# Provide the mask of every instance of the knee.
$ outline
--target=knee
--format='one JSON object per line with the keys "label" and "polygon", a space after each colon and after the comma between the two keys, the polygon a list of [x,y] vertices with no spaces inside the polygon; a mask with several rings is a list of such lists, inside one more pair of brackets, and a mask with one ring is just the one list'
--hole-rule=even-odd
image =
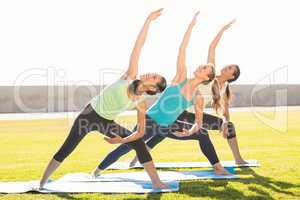
{"label": "knee", "polygon": [[236,133],[234,124],[232,122],[228,122],[228,130],[227,139],[231,139],[236,137]]}
{"label": "knee", "polygon": [[141,164],[151,161],[152,159],[151,155],[147,149],[146,145],[145,145],[144,141],[140,140],[135,140],[137,141],[134,141],[133,147],[135,151],[139,161]]}
{"label": "knee", "polygon": [[205,129],[200,128],[202,129],[198,130],[196,134],[197,134],[199,140],[205,141],[209,140],[209,135],[207,130]]}

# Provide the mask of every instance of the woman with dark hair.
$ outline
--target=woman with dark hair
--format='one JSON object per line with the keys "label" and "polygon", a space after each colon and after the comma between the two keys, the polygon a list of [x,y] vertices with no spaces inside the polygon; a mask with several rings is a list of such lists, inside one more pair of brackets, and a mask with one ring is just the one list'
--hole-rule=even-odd
{"label": "woman with dark hair", "polygon": [[[229,87],[229,83],[237,80],[240,74],[240,70],[239,66],[234,64],[230,64],[222,68],[220,75],[217,75],[212,83],[213,84],[206,85],[200,84],[197,89],[203,95],[206,102],[212,102],[212,106],[216,113],[223,115],[223,118],[203,112],[203,123],[202,128],[209,130],[219,130],[227,140],[233,154],[236,164],[248,164],[242,157],[240,153],[236,136],[236,132],[234,124],[230,120],[229,106],[230,102],[231,94]],[[211,43],[209,47],[208,59],[208,63],[209,63],[215,66],[215,53],[216,47],[225,31],[230,28],[235,21],[231,21],[231,22],[227,24],[220,30]],[[189,109],[188,111],[184,111],[178,118],[179,121],[183,121],[186,123],[193,123],[196,117],[194,109]],[[165,138],[157,135],[152,138],[148,140],[146,144],[149,150],[153,148]],[[137,161],[136,157],[131,161],[130,166],[134,166]]]}
{"label": "woman with dark hair", "polygon": [[[194,72],[194,76],[187,80],[187,72],[185,60],[186,56],[186,50],[192,30],[196,22],[196,19],[199,13],[196,13],[185,34],[179,50],[177,61],[177,71],[171,85],[167,87],[155,103],[147,110],[146,117],[146,127],[145,134],[143,138],[146,142],[152,136],[160,138],[166,137],[178,140],[195,140],[199,142],[200,149],[210,162],[214,168],[216,175],[228,175],[229,173],[224,169],[220,163],[212,143],[211,142],[206,130],[202,128],[203,101],[204,99],[201,93],[197,92],[197,87],[202,84],[207,84],[214,79],[215,75],[214,66],[210,64],[200,65]],[[110,165],[116,161],[122,156],[129,152],[132,148],[126,144],[122,144],[108,155],[92,173],[93,176],[97,176],[100,171],[105,169]],[[185,110],[194,105],[196,113],[193,124],[187,123],[177,120],[178,116]],[[111,143],[124,143],[123,139],[119,136],[107,140]],[[152,147],[150,143],[148,147]],[[139,127],[136,125],[135,129]]]}
{"label": "woman with dark hair", "polygon": [[[148,74],[141,76],[139,81],[136,79],[138,72],[138,62],[141,50],[145,42],[150,23],[161,15],[162,9],[150,13],[142,29],[140,32],[136,41],[131,55],[128,69],[122,77],[118,80],[104,89],[99,95],[93,98],[77,117],[74,122],[69,134],[64,143],[54,156],[48,165],[40,181],[40,188],[42,188],[47,181],[49,176],[60,166],[64,159],[70,155],[86,134],[92,131],[98,131],[108,137],[121,137],[123,142],[135,150],[140,163],[142,163],[144,167],[151,179],[154,188],[160,189],[168,187],[160,181],[151,156],[146,147],[144,142],[141,137],[145,134],[145,113],[147,108],[147,104],[143,94],[147,93],[151,95],[162,92],[166,86],[166,81],[162,76],[155,74]],[[116,117],[121,113],[127,110],[133,109],[135,107],[138,111],[137,117],[138,125],[137,130],[133,133],[115,122]]]}
{"label": "woman with dark hair", "polygon": [[[222,68],[219,75],[217,75],[212,86],[212,98],[213,96],[212,106],[215,111],[223,116],[223,120],[222,118],[204,113],[204,124],[208,130],[218,130],[223,133],[223,137],[226,138],[233,154],[236,164],[248,164],[242,157],[240,153],[236,136],[236,132],[234,124],[230,120],[230,115],[229,108],[231,96],[231,92],[229,86],[230,83],[235,81],[239,78],[240,74],[240,69],[238,65],[234,64],[230,64]],[[208,59],[208,63],[212,63],[215,67],[215,51],[218,44],[224,32],[230,28],[235,21],[235,19],[224,26],[220,30],[211,43],[209,47]],[[193,120],[193,114],[189,113],[185,113],[190,116],[189,122]]]}

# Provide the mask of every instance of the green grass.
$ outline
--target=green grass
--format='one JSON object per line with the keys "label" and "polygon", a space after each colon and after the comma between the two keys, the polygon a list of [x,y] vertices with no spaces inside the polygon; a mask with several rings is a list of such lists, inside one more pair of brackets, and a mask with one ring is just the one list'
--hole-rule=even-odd
{"label": "green grass", "polygon": [[[0,199],[126,199],[168,199],[172,200],[187,199],[281,199],[300,199],[300,111],[289,111],[288,116],[288,129],[286,133],[280,133],[267,126],[259,120],[251,113],[232,113],[232,120],[236,125],[240,148],[245,159],[258,159],[263,167],[239,170],[236,172],[243,178],[236,180],[227,181],[221,180],[211,180],[185,181],[181,182],[179,192],[158,194],[120,194],[116,195],[112,194],[37,194],[32,193],[24,194],[12,194],[8,195],[0,194]],[[47,163],[66,137],[71,121],[65,120],[31,120],[27,121],[0,121],[0,181],[38,180]],[[107,153],[116,146],[105,143],[101,134],[89,134],[82,142],[73,153],[54,174],[51,178],[56,179],[67,173],[74,172],[90,172]],[[178,141],[166,139],[151,153],[156,162],[161,161],[207,161],[200,152],[198,145],[195,141]],[[221,160],[232,160],[232,156],[226,141],[216,132],[211,132],[210,136]],[[126,122],[129,126],[133,126],[134,122],[133,116],[120,119],[121,123]],[[272,113],[260,113],[266,117],[273,118]],[[121,160],[126,160],[133,156],[132,152]]]}

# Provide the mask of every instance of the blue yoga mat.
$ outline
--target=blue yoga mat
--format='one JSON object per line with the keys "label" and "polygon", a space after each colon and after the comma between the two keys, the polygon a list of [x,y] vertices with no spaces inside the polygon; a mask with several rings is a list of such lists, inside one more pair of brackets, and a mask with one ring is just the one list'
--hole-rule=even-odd
{"label": "blue yoga mat", "polygon": [[[156,168],[210,168],[212,167],[210,163],[208,162],[158,162],[156,163],[155,164]],[[256,160],[245,160],[249,163],[245,164],[241,164],[239,165],[234,162],[236,161],[221,161],[222,165],[225,167],[235,167],[233,168],[242,167],[259,167],[261,166],[259,162]],[[144,168],[138,163],[132,167],[129,166],[129,162],[117,162],[106,168],[109,169],[129,169]]]}
{"label": "blue yoga mat", "polygon": [[14,182],[0,183],[0,193],[24,193],[34,191],[41,193],[102,193],[155,193],[170,192],[174,192],[179,190],[179,182],[175,181],[165,182],[169,187],[168,189],[164,189],[160,190],[156,189],[152,189],[152,185],[150,181],[138,182],[86,182],[88,181],[82,182],[69,182],[57,180],[58,181],[53,181],[45,185],[44,189],[40,190],[33,189],[38,187],[38,181],[20,182]]}

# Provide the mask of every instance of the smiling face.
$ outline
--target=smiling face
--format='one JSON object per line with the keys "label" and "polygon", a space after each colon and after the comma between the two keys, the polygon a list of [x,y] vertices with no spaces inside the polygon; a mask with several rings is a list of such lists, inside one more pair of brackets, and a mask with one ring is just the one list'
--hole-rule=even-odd
{"label": "smiling face", "polygon": [[228,65],[222,68],[221,73],[221,75],[225,77],[227,80],[227,81],[235,79],[235,77],[238,78],[235,76],[238,76],[238,73],[237,72],[239,71],[238,66],[234,64],[229,64],[231,65]]}
{"label": "smiling face", "polygon": [[211,81],[214,77],[215,73],[214,75],[214,66],[211,64],[204,64],[206,65],[201,65],[198,67],[197,68],[194,72],[194,77],[198,79],[202,79],[204,81]]}
{"label": "smiling face", "polygon": [[141,80],[143,85],[146,89],[148,94],[152,95],[156,93],[161,92],[165,89],[166,85],[166,81],[165,78],[158,74],[154,73],[147,73],[140,76],[140,80]]}

